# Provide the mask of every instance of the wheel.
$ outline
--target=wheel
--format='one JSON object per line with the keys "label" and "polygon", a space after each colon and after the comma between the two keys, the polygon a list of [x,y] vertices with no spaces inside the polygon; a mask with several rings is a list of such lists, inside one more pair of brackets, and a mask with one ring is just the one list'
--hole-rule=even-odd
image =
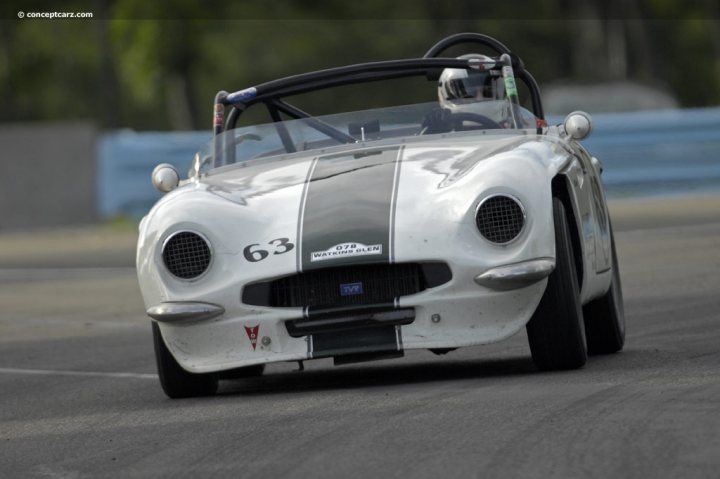
{"label": "wheel", "polygon": [[623,297],[615,244],[613,232],[611,227],[612,280],[610,288],[605,295],[587,304],[583,310],[586,332],[588,353],[592,355],[616,353],[623,348],[625,337],[625,323]]}
{"label": "wheel", "polygon": [[548,279],[546,290],[533,316],[526,327],[533,361],[540,370],[555,370],[580,368],[586,363],[587,354],[582,306],[580,302],[577,272],[565,209],[559,198],[553,198],[553,208],[556,248],[556,264],[555,269]]}
{"label": "wheel", "polygon": [[159,377],[162,388],[168,397],[173,398],[183,398],[201,396],[208,396],[216,393],[218,385],[218,375],[213,373],[205,374],[199,374],[187,372],[179,365],[166,346],[163,339],[157,323],[153,322],[152,326],[155,354]]}

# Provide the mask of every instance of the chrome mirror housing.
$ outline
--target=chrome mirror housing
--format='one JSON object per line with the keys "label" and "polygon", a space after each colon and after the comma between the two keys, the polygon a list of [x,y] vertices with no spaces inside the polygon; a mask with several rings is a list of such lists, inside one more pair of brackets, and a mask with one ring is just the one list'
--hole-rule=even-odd
{"label": "chrome mirror housing", "polygon": [[155,167],[151,176],[153,186],[162,193],[167,193],[175,189],[179,185],[180,179],[177,169],[171,164],[164,163]]}
{"label": "chrome mirror housing", "polygon": [[567,115],[563,124],[565,132],[569,137],[579,141],[588,138],[592,131],[592,118],[588,113],[581,111],[574,111]]}

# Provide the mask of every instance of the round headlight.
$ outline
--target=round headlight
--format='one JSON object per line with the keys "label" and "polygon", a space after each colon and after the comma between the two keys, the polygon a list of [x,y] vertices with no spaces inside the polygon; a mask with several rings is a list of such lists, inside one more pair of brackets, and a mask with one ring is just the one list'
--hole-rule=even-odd
{"label": "round headlight", "polygon": [[167,193],[178,187],[180,180],[179,174],[176,168],[172,165],[164,163],[155,167],[151,176],[153,186],[162,193]]}
{"label": "round headlight", "polygon": [[211,259],[211,251],[208,241],[201,235],[197,233],[189,231],[183,231],[172,234],[166,241],[163,247],[162,254],[164,263],[169,272],[175,276],[182,279],[193,279],[198,277],[204,273],[209,267]]}
{"label": "round headlight", "polygon": [[476,224],[481,234],[489,241],[498,244],[503,244],[508,243],[517,237],[523,229],[525,222],[525,213],[523,208],[519,201],[513,197],[508,195],[493,195],[483,200],[479,205],[476,216]]}

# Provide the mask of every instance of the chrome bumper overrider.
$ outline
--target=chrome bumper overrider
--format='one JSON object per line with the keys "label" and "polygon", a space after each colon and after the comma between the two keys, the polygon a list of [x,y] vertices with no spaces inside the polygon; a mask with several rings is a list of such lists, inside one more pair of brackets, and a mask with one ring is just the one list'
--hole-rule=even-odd
{"label": "chrome bumper overrider", "polygon": [[171,323],[189,323],[212,319],[225,313],[225,309],[221,306],[209,303],[195,302],[164,302],[157,306],[152,307],[147,310],[148,316],[157,321]]}
{"label": "chrome bumper overrider", "polygon": [[550,275],[555,267],[555,261],[551,258],[541,258],[493,268],[475,277],[474,280],[479,285],[498,290],[510,290],[524,287],[536,282]]}

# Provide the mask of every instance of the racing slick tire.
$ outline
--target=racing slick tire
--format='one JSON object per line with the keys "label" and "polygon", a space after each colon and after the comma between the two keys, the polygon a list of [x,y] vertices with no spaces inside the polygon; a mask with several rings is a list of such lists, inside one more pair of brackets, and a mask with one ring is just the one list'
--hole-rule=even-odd
{"label": "racing slick tire", "polygon": [[623,348],[625,337],[625,321],[622,288],[613,231],[611,227],[612,280],[610,288],[605,295],[585,305],[583,310],[586,332],[588,354],[592,355],[607,354],[618,352]]}
{"label": "racing slick tire", "polygon": [[580,368],[586,363],[587,353],[582,307],[580,301],[577,274],[569,228],[564,206],[558,198],[553,198],[553,211],[556,247],[556,267],[549,277],[545,292],[533,316],[526,326],[533,361],[540,370],[556,370]]}
{"label": "racing slick tire", "polygon": [[177,362],[170,352],[165,344],[157,323],[153,322],[152,326],[155,354],[159,378],[163,390],[167,396],[173,399],[214,395],[218,387],[218,375],[213,373],[198,374],[185,371]]}

